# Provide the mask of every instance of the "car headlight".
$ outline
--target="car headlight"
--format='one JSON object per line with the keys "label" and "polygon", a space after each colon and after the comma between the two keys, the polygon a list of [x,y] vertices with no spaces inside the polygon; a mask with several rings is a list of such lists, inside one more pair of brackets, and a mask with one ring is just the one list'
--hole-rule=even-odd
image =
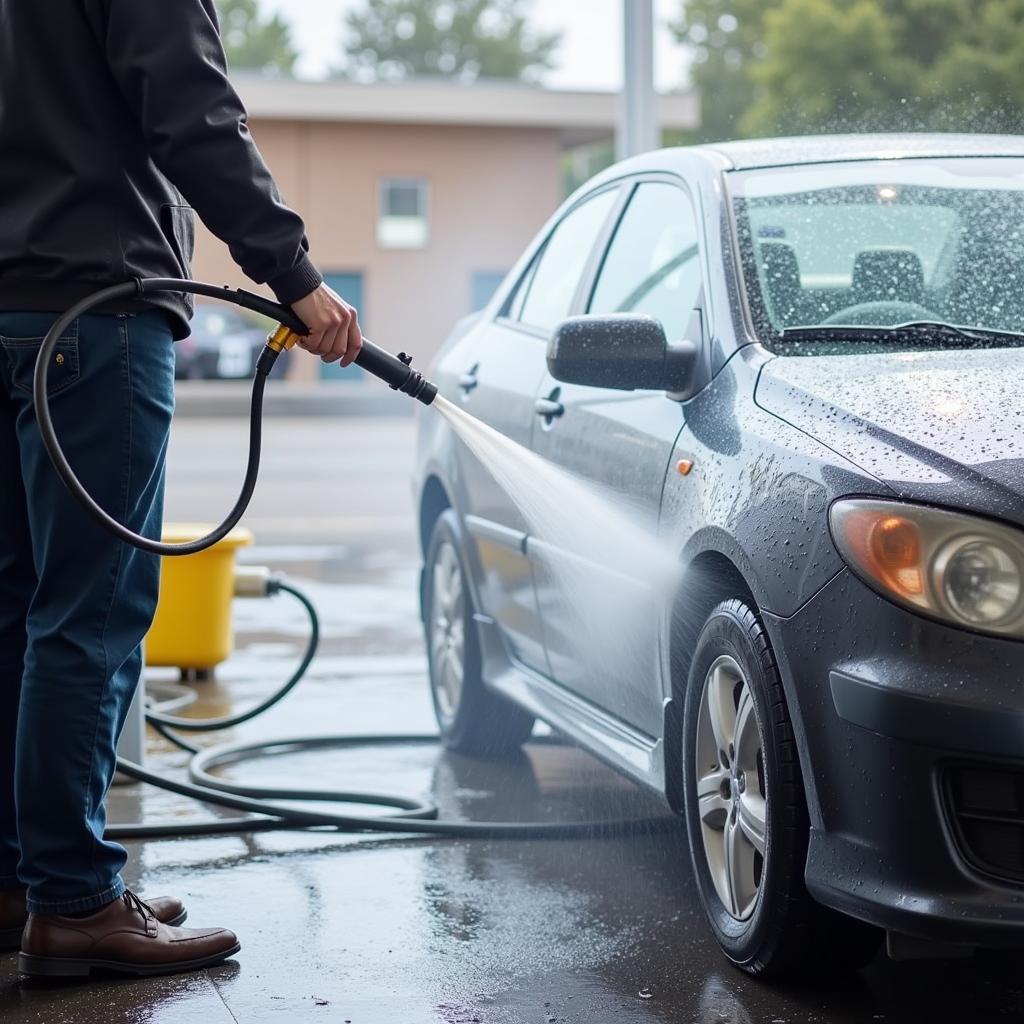
{"label": "car headlight", "polygon": [[871,499],[843,499],[833,504],[829,517],[831,533],[841,555],[858,576],[879,592],[900,604],[960,626],[991,633],[1024,637],[1024,531],[965,514],[892,501]]}

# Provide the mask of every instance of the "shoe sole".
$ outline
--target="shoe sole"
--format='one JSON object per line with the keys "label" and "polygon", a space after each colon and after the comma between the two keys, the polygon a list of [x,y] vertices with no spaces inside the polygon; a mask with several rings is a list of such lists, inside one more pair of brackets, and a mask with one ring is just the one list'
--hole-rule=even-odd
{"label": "shoe sole", "polygon": [[[0,930],[0,954],[20,951],[23,932],[23,927]],[[172,927],[177,927],[187,921],[187,909],[175,918],[164,923]]]}
{"label": "shoe sole", "polygon": [[18,969],[21,974],[33,978],[86,978],[96,971],[136,977],[151,977],[183,973],[219,964],[240,951],[241,945],[237,942],[232,948],[203,958],[173,963],[146,965],[96,959],[83,959],[35,956],[21,953],[18,958]]}

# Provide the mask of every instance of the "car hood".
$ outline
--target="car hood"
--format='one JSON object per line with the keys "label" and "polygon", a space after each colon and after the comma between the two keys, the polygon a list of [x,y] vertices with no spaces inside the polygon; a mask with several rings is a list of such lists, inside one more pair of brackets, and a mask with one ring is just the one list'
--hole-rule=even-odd
{"label": "car hood", "polygon": [[761,407],[811,435],[892,488],[901,497],[974,510],[1024,524],[1024,348],[777,357],[764,364],[757,386],[756,400]]}

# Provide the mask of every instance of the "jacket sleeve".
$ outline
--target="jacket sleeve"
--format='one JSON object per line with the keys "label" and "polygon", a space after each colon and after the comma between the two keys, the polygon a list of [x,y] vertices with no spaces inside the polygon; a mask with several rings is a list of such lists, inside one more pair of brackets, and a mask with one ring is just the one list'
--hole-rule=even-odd
{"label": "jacket sleeve", "polygon": [[213,0],[91,0],[98,15],[108,64],[122,94],[138,119],[155,163],[180,191],[210,230],[229,246],[232,257],[252,281],[269,284],[280,302],[291,304],[314,290],[323,280],[308,256],[308,244],[302,219],[285,205],[270,172],[249,133],[245,108],[230,83]]}

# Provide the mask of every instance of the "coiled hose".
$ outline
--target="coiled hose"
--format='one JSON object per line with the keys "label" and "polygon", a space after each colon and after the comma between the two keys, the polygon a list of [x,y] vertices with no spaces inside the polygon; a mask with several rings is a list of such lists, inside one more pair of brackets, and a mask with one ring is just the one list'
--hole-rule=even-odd
{"label": "coiled hose", "polygon": [[[310,639],[298,669],[272,695],[243,713],[203,721],[148,711],[146,721],[173,744],[191,754],[188,783],[168,778],[120,757],[117,770],[133,779],[204,803],[240,811],[256,817],[218,819],[188,823],[119,825],[107,828],[108,837],[122,839],[148,839],[319,827],[348,832],[378,832],[470,838],[538,839],[569,839],[642,833],[679,825],[674,817],[575,822],[458,822],[438,820],[438,807],[421,799],[388,793],[241,785],[214,775],[216,768],[269,756],[304,751],[374,745],[439,743],[436,735],[405,734],[361,736],[302,737],[253,743],[223,744],[201,750],[181,738],[177,732],[212,732],[240,725],[272,709],[298,685],[316,656],[320,630],[315,607],[297,588],[278,580],[272,587],[301,602],[310,618]],[[132,532],[102,509],[80,483],[61,448],[50,412],[47,386],[49,365],[59,339],[74,321],[95,307],[162,291],[198,294],[221,299],[274,318],[295,337],[309,333],[292,310],[250,293],[182,279],[144,279],[106,288],[76,303],[57,319],[41,344],[34,376],[34,407],[44,445],[58,475],[89,516],[124,543],[159,556],[178,556],[198,553],[218,543],[237,525],[252,499],[260,467],[263,399],[267,379],[279,352],[273,335],[257,364],[250,411],[250,442],[245,475],[239,497],[226,519],[205,537],[185,544],[167,544]],[[410,367],[408,356],[395,357],[366,341],[356,362],[394,388],[428,405],[436,395],[436,388]],[[393,809],[387,816],[335,813],[292,806],[304,802],[357,804]]]}

